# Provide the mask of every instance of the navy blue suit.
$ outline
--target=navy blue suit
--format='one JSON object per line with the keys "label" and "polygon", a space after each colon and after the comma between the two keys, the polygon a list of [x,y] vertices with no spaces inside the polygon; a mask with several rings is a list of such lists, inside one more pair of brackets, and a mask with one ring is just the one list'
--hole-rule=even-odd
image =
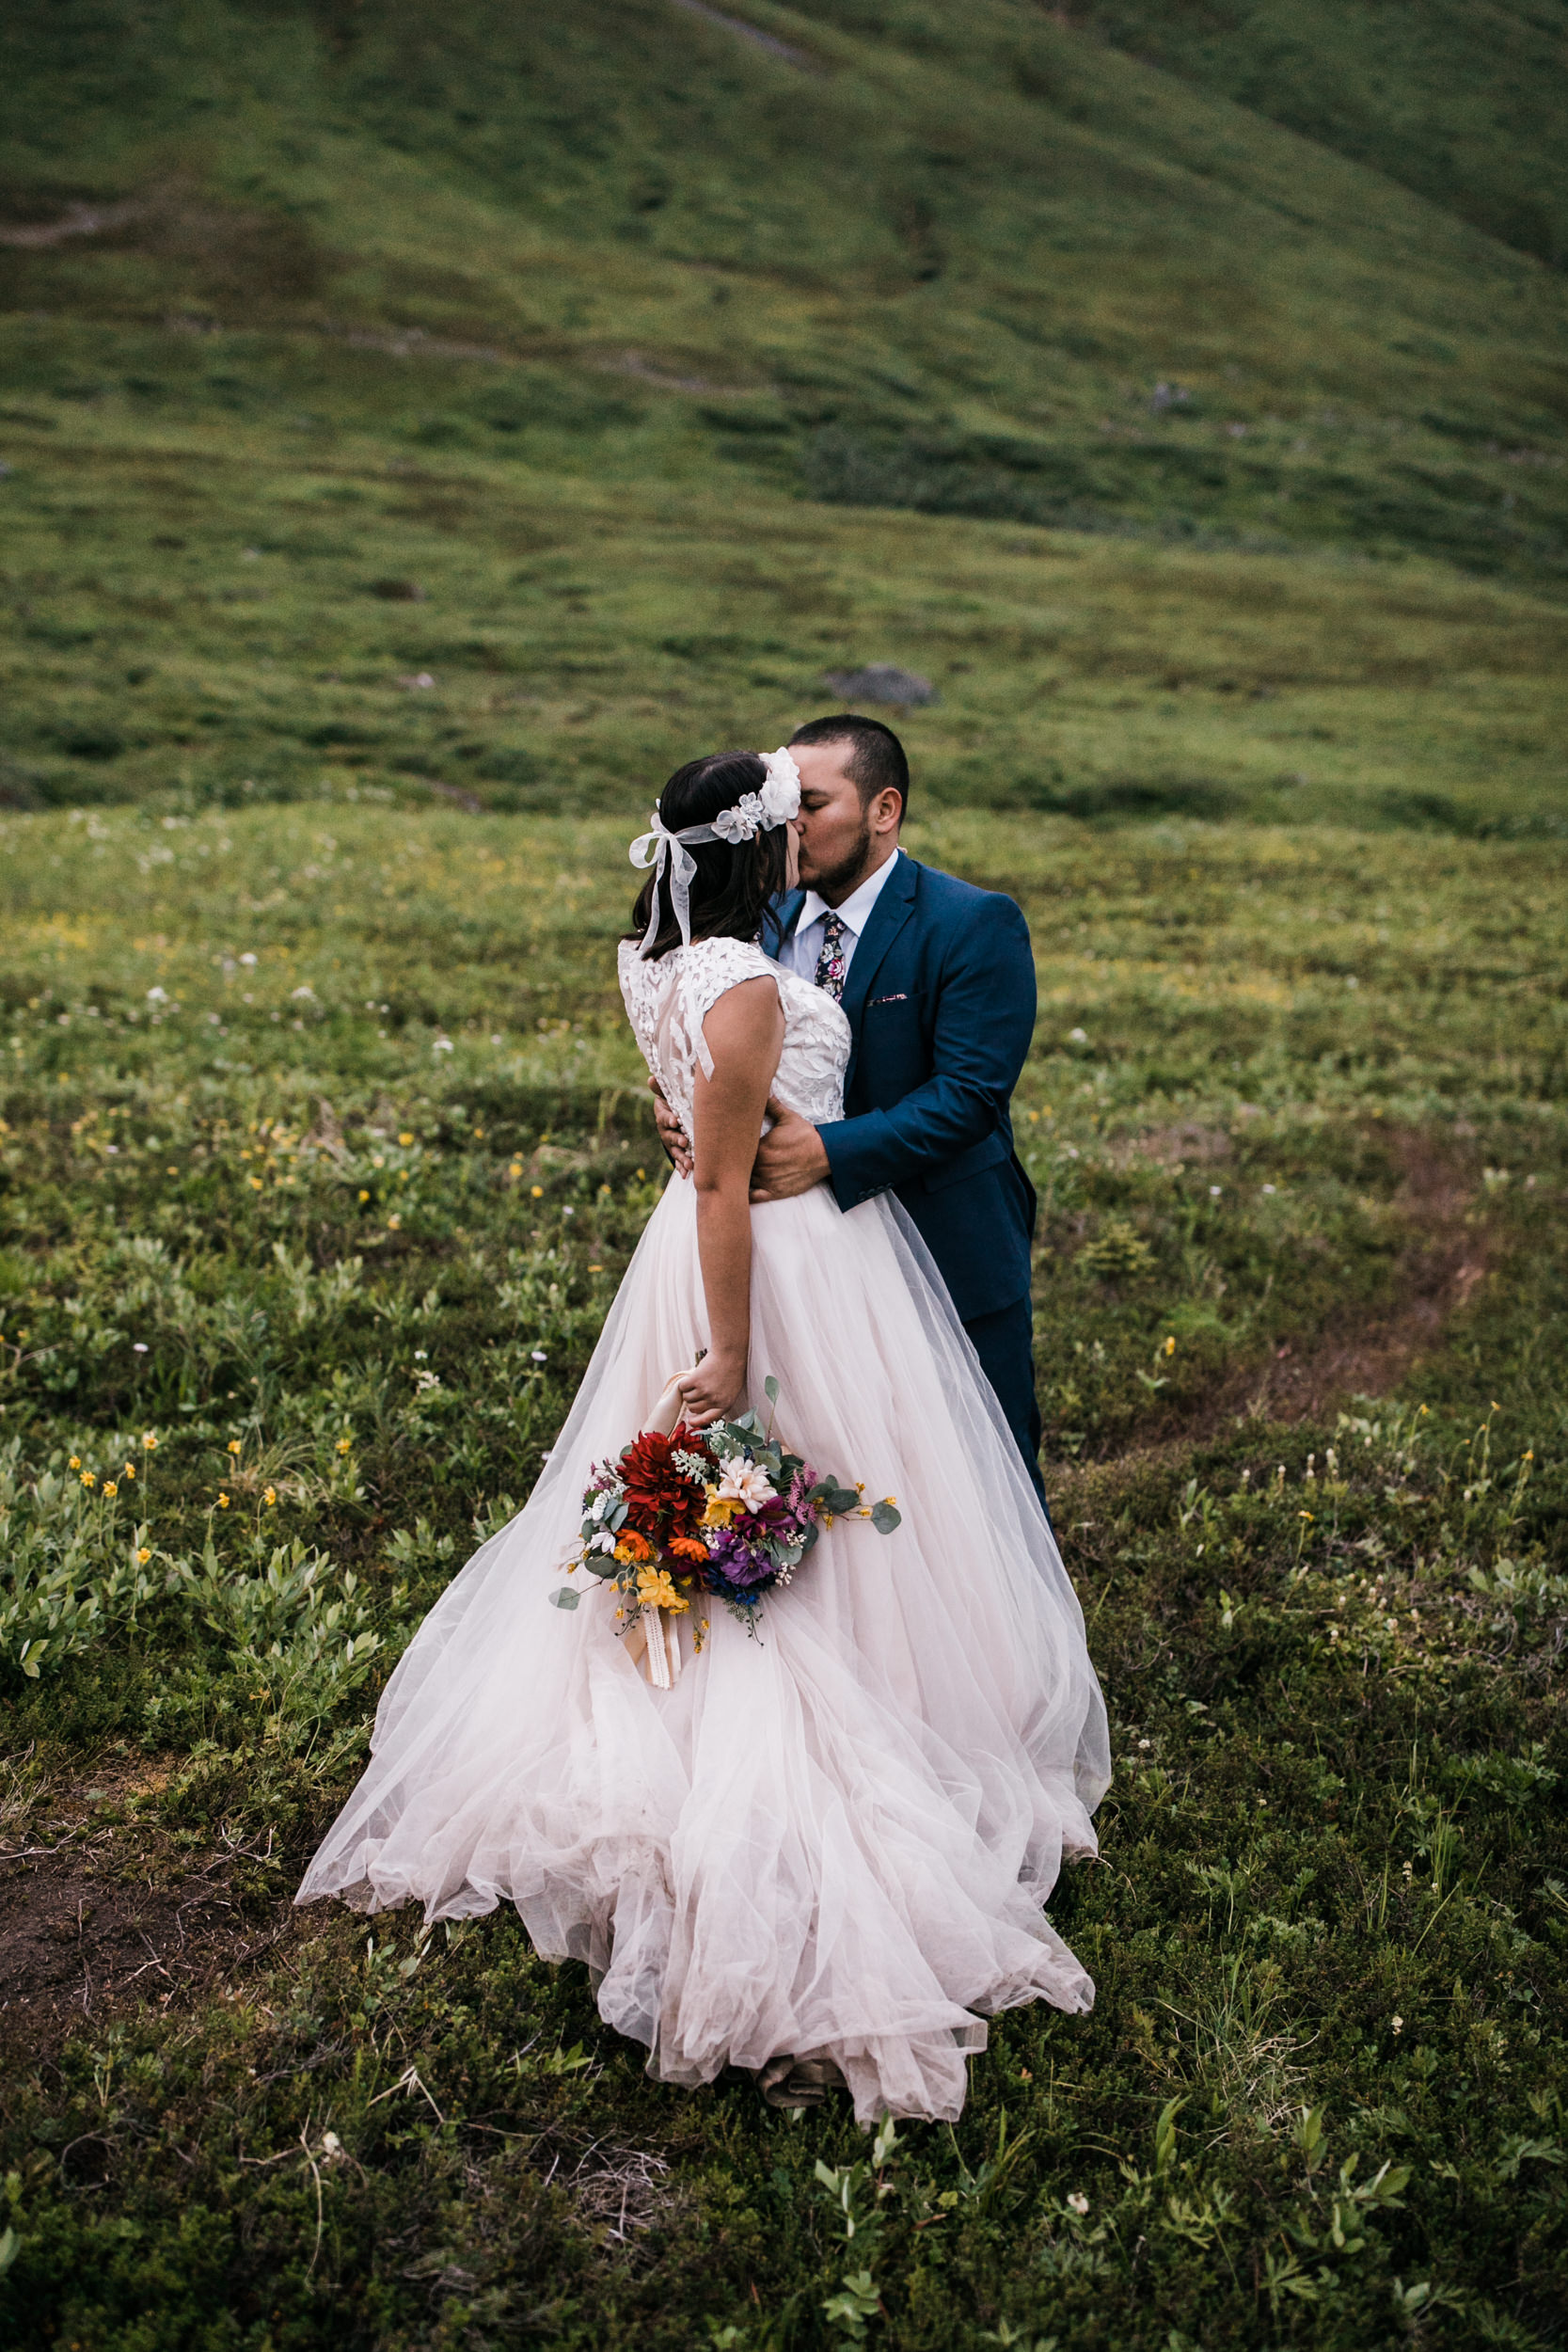
{"label": "navy blue suit", "polygon": [[[853,1037],[845,1087],[845,1118],[820,1127],[835,1196],[845,1211],[884,1190],[893,1190],[927,1241],[1037,1486],[1040,1427],[1032,1360],[1031,1256],[1037,1198],[1014,1151],[1008,1104],[1031,1042],[1036,1012],[1036,977],[1027,924],[1017,904],[900,855],[856,944],[842,1001]],[[804,900],[800,892],[781,902],[778,916],[787,938]]]}

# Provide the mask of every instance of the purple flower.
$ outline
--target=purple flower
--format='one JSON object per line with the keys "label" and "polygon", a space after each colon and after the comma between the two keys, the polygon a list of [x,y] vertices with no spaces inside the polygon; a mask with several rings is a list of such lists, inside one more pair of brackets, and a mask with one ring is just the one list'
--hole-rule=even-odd
{"label": "purple flower", "polygon": [[709,1533],[707,1543],[709,1557],[720,1573],[738,1588],[747,1589],[771,1580],[776,1573],[774,1563],[764,1549],[748,1542],[744,1534],[734,1528]]}

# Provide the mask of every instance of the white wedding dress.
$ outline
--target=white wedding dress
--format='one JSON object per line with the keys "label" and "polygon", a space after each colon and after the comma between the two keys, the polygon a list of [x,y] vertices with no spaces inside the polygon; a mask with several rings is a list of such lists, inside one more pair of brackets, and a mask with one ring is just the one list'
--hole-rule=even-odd
{"label": "white wedding dress", "polygon": [[[1096,1851],[1090,1816],[1110,1778],[1106,1719],[1074,1592],[999,1409],[924,1245],[895,1202],[880,1197],[843,1214],[827,1187],[754,1209],[750,1391],[778,1378],[777,1433],[820,1470],[895,1497],[903,1523],[891,1537],[842,1519],[823,1534],[791,1585],[765,1603],[757,1639],[714,1601],[708,1643],[668,1691],[651,1688],[618,1637],[610,1588],[591,1585],[573,1613],[547,1605],[575,1543],[590,1465],[620,1452],[706,1337],[692,1184],[673,1176],[637,1248],[568,1420],[527,1506],[467,1564],[422,1625],[381,1699],[368,1769],[309,1869],[298,1900],[339,1895],[367,1911],[417,1899],[431,1918],[469,1916],[513,1901],[542,1955],[588,1963],[605,2021],[648,2047],[650,2073],[689,2086],[785,2055],[832,2058],[848,2081],[858,2114],[955,2119],[990,2012],[1038,1997],[1072,2012],[1092,2005],[1092,1981],[1041,1911],[1065,1857]],[[705,1013],[735,983],[766,974],[777,983],[786,1022],[776,1095],[816,1123],[839,1118],[849,1028],[836,1002],[746,944],[716,939],[648,961],[621,946],[622,993],[649,1067],[689,1133]]]}

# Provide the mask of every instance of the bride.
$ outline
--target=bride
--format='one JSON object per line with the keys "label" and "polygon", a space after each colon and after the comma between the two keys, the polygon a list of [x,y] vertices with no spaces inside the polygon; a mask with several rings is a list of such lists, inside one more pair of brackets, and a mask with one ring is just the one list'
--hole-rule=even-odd
{"label": "bride", "polygon": [[[297,1900],[338,1895],[367,1911],[418,1899],[431,1919],[473,1916],[511,1900],[543,1956],[587,1963],[605,2021],[647,2047],[649,2073],[674,2085],[711,2082],[728,2064],[752,2070],[776,2104],[800,2104],[842,2077],[858,2114],[956,2119],[990,2013],[1037,1998],[1076,2012],[1091,2007],[1093,1983],[1042,1912],[1064,1858],[1096,1851],[1090,1816],[1109,1779],[1105,1714],[1073,1589],[1002,1413],[915,1228],[886,1194],[842,1213],[827,1185],[752,1207],[752,1165],[770,1094],[809,1121],[837,1119],[850,1033],[837,1002],[764,952],[773,903],[797,879],[799,773],[784,753],[714,755],[677,771],[633,860],[654,865],[618,962],[626,1010],[654,1078],[694,1146],[693,1178],[673,1177],[640,1242],[562,1433],[525,1509],[477,1553],[425,1620],[383,1694],[368,1769],[310,1866]],[[766,1610],[759,1637],[715,1605],[705,1644],[669,1689],[653,1688],[619,1634],[611,1587],[591,1589],[574,1612],[547,1606],[576,1544],[587,1476],[641,1429],[673,1373],[681,1378],[684,1420],[696,1428],[762,1402],[765,1379],[778,1380],[777,1433],[792,1450],[896,1501],[902,1523],[890,1537],[841,1518]]]}

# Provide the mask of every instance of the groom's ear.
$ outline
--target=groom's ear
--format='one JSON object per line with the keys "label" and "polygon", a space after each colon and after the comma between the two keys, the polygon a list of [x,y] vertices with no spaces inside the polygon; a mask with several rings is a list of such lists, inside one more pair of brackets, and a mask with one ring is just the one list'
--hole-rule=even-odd
{"label": "groom's ear", "polygon": [[898,834],[903,820],[904,797],[895,786],[885,787],[874,796],[868,809],[872,831],[877,834]]}

